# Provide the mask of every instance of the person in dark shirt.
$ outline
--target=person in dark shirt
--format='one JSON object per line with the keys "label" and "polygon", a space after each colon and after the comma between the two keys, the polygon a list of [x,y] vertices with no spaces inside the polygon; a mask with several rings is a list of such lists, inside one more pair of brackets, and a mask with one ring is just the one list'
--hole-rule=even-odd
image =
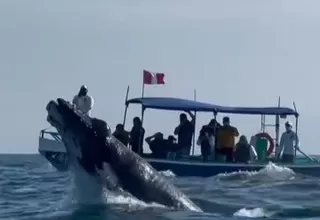
{"label": "person in dark shirt", "polygon": [[126,146],[128,146],[129,138],[129,132],[128,132],[124,130],[124,126],[121,124],[117,124],[116,129],[113,134],[114,138],[115,137]]}
{"label": "person in dark shirt", "polygon": [[180,114],[180,124],[175,128],[174,133],[174,134],[178,136],[178,143],[179,147],[181,150],[181,155],[189,155],[192,143],[192,139],[194,131],[195,118],[193,114],[190,112],[187,113],[191,116],[191,120],[190,122],[187,118],[187,115],[183,113]]}
{"label": "person in dark shirt", "polygon": [[239,141],[236,145],[235,156],[235,162],[238,163],[247,163],[251,161],[251,145],[249,144],[247,139],[246,136],[242,135],[241,137],[240,135]]}
{"label": "person in dark shirt", "polygon": [[179,148],[177,142],[176,144],[176,139],[173,135],[169,135],[166,142],[167,155],[167,159],[173,159],[173,161],[176,157],[177,152],[179,152]]}
{"label": "person in dark shirt", "polygon": [[142,125],[141,121],[139,117],[135,117],[133,120],[133,126],[130,132],[130,140],[131,150],[140,155],[143,153],[143,140],[145,132],[145,130],[142,126]]}
{"label": "person in dark shirt", "polygon": [[221,124],[216,121],[216,119],[211,119],[208,125],[211,129],[212,134],[215,136],[217,135],[218,131],[221,127]]}
{"label": "person in dark shirt", "polygon": [[167,139],[167,148],[168,152],[178,152],[179,149],[177,143],[176,144],[176,139],[173,135],[169,135]]}
{"label": "person in dark shirt", "polygon": [[166,140],[163,138],[163,134],[161,132],[157,132],[157,133],[153,135],[146,138],[145,140],[148,144],[154,158],[159,158],[163,159],[166,158],[167,154],[166,144]]}
{"label": "person in dark shirt", "polygon": [[213,135],[215,140],[214,145],[214,149],[212,149],[216,152],[212,152],[216,154],[216,153],[220,153],[217,150],[218,143],[218,139],[217,137],[220,127],[221,129],[221,124],[216,121],[216,119],[212,119],[209,123],[208,125],[211,129],[211,131]]}
{"label": "person in dark shirt", "polygon": [[214,133],[213,128],[212,128],[208,125],[204,125],[201,129],[199,133],[199,138],[198,136],[197,144],[201,146],[201,153],[203,160],[203,161],[207,161],[209,156],[211,156],[214,151]]}

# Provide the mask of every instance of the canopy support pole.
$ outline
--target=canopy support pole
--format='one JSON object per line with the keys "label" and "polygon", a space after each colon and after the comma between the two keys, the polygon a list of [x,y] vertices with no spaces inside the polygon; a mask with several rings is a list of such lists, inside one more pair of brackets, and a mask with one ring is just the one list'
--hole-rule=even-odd
{"label": "canopy support pole", "polygon": [[[196,130],[196,116],[197,112],[195,110],[194,113],[194,123],[193,134],[193,138],[192,153],[193,157],[194,156],[195,144],[196,135],[195,137]],[[194,101],[196,101],[196,90],[194,90]]]}
{"label": "canopy support pole", "polygon": [[[275,152],[278,152],[279,146],[280,129],[280,115],[277,114],[275,120]],[[280,108],[281,102],[280,95],[278,98],[278,108]]]}
{"label": "canopy support pole", "polygon": [[127,102],[129,93],[129,85],[128,85],[126,93],[125,102],[124,116],[123,121],[123,127],[125,127],[126,119],[127,114],[128,106]]}
{"label": "canopy support pole", "polygon": [[[143,127],[144,117],[144,113],[146,108],[142,105],[141,118],[141,127]],[[141,148],[142,152],[141,153],[143,154],[143,150],[144,136],[142,139],[140,135],[139,142],[139,146],[143,147],[142,148],[142,150]]]}
{"label": "canopy support pole", "polygon": [[[295,130],[297,137],[298,135],[298,127],[299,119],[297,118],[299,118],[297,114],[295,116]],[[297,113],[297,110],[295,102],[293,102],[293,106],[296,113]],[[296,160],[297,148],[295,148],[294,157],[295,161]],[[296,144],[297,146],[297,143]]]}

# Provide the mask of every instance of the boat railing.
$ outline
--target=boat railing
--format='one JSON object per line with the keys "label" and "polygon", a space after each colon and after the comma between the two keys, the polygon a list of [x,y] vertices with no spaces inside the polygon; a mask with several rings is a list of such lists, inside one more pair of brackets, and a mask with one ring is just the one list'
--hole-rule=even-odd
{"label": "boat railing", "polygon": [[[50,136],[55,140],[59,142],[62,142],[62,140],[60,136],[57,132],[51,131],[47,131],[47,129],[44,129],[40,131],[40,136],[41,138],[45,138],[46,135]],[[320,161],[315,158],[311,157],[301,150],[300,148],[296,147],[295,148],[296,150],[307,159],[312,162],[320,163]]]}
{"label": "boat railing", "polygon": [[57,141],[62,142],[62,140],[59,134],[56,132],[51,131],[47,131],[47,129],[44,129],[40,131],[40,136],[41,138],[45,138],[46,135],[49,135],[50,136]]}
{"label": "boat railing", "polygon": [[304,157],[312,162],[320,163],[320,161],[315,158],[313,158],[308,155],[299,148],[295,146],[295,148],[299,153],[300,151],[300,154],[304,156]]}

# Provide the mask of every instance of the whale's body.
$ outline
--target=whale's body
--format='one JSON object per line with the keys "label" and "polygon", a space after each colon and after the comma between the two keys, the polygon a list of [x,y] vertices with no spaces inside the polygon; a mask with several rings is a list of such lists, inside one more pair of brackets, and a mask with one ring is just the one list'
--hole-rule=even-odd
{"label": "whale's body", "polygon": [[111,131],[106,122],[102,120],[88,117],[77,110],[68,102],[62,99],[57,99],[57,101],[50,101],[47,105],[48,116],[47,119],[50,124],[56,128],[65,146],[67,151],[70,169],[76,172],[86,173],[95,184],[103,184],[110,190],[123,190],[128,192],[135,197],[146,202],[154,202],[180,210],[201,211],[201,209],[196,205],[184,194],[159,173],[148,163],[142,158],[126,147],[119,141],[111,135]]}

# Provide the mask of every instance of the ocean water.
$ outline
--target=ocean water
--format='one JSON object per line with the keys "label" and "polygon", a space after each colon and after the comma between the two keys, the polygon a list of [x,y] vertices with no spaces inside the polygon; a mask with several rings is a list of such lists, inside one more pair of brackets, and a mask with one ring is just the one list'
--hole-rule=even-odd
{"label": "ocean water", "polygon": [[100,205],[80,205],[75,198],[76,188],[69,173],[58,173],[40,155],[0,155],[0,219],[20,220],[24,219],[29,220],[35,219],[48,220],[94,219],[98,220],[103,219],[117,220],[122,219],[144,219],[148,220],[167,219],[177,220],[188,219],[279,219],[320,219],[320,182],[318,178],[299,175],[287,168],[269,164],[262,170],[258,172],[247,172],[224,174],[208,178],[177,178],[169,171],[161,173],[166,176],[203,209],[205,213],[179,212],[173,211],[156,204],[149,204],[126,197],[114,195],[106,195],[106,201]]}

